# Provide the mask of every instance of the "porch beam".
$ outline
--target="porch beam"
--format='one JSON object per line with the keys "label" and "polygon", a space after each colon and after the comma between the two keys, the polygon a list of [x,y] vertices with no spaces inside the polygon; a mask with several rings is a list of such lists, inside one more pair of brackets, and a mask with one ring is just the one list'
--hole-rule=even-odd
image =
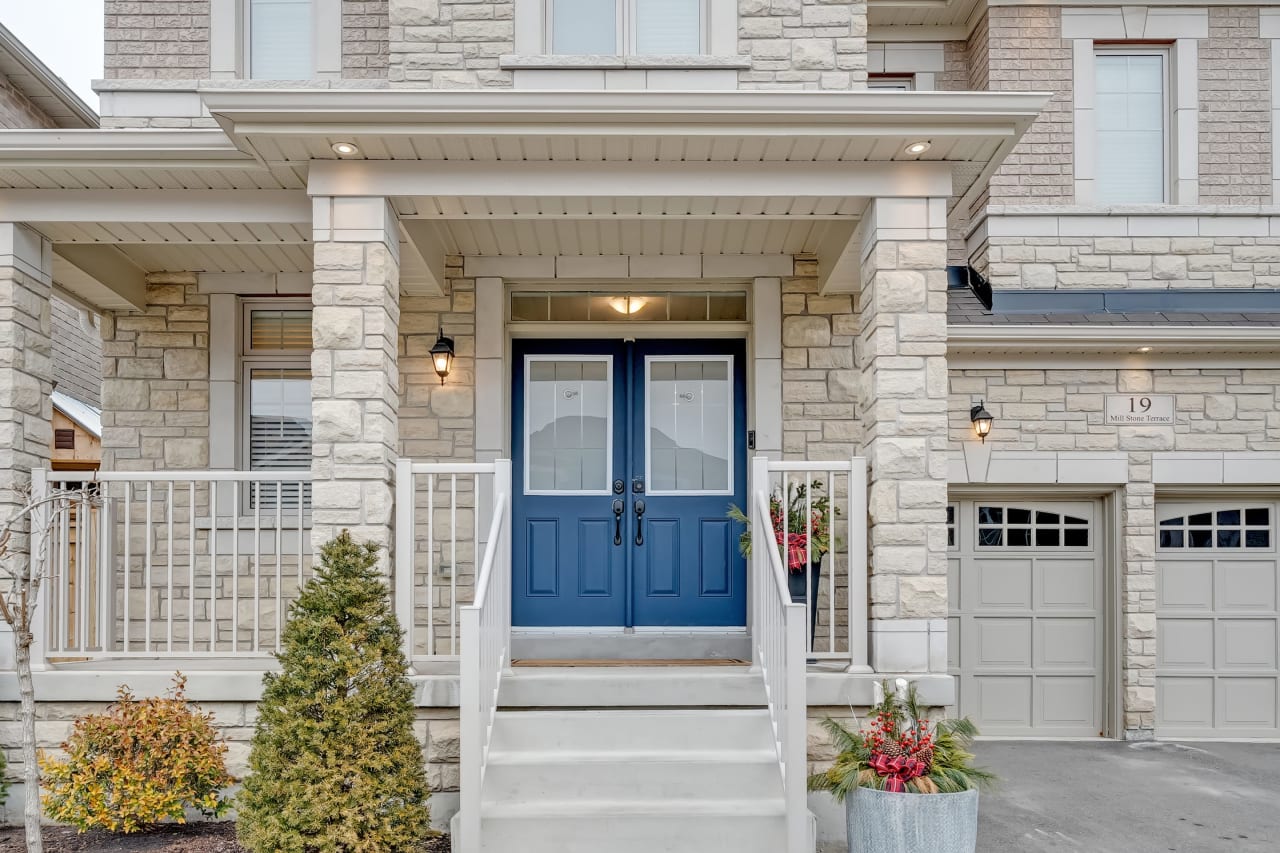
{"label": "porch beam", "polygon": [[[115,246],[101,245],[54,244],[53,251],[60,258],[115,294],[137,310],[141,311],[146,309],[146,271],[133,262],[127,255]],[[58,271],[55,263],[55,278]]]}
{"label": "porch beam", "polygon": [[[424,220],[412,220],[401,217],[400,224],[409,246],[421,259],[422,265],[413,265],[413,269],[422,275],[424,280],[419,283],[434,295],[442,295],[446,294],[445,283],[445,246],[437,225]],[[409,283],[403,269],[411,265],[405,263],[402,268],[402,284]]]}
{"label": "porch beam", "polygon": [[0,189],[0,221],[20,221],[40,223],[87,222],[101,223],[152,222],[162,223],[297,224],[311,225],[311,200],[297,190],[96,190]]}
{"label": "porch beam", "polygon": [[953,189],[951,164],[938,162],[854,163],[768,162],[764,163],[423,161],[345,161],[341,162],[314,162],[309,172],[308,193],[315,196],[417,196],[530,198],[571,196],[578,197],[790,198],[797,197],[824,198],[873,197],[896,198],[948,197]]}

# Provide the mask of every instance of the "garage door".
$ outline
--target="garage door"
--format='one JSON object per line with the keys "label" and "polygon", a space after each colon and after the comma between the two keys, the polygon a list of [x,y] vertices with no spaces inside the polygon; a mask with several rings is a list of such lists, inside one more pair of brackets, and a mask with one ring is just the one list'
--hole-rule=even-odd
{"label": "garage door", "polygon": [[1278,711],[1277,548],[1276,533],[1277,503],[1265,501],[1228,500],[1196,503],[1167,501],[1157,503],[1157,621],[1156,734],[1167,737],[1278,737]]}
{"label": "garage door", "polygon": [[967,501],[949,507],[949,668],[957,677],[959,712],[970,717],[984,735],[1099,736],[1102,728],[1103,570],[1098,503],[1091,501]]}

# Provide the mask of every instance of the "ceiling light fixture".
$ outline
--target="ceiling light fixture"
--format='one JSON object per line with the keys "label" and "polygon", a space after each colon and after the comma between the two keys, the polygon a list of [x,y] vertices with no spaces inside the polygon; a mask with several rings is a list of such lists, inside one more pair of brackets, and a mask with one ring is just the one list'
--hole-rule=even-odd
{"label": "ceiling light fixture", "polygon": [[622,296],[610,298],[609,304],[617,313],[629,316],[637,313],[643,309],[647,304],[648,300],[642,297]]}
{"label": "ceiling light fixture", "polygon": [[1144,354],[1148,353],[1152,351],[1152,346],[1143,346],[1138,348],[1137,352]]}
{"label": "ceiling light fixture", "polygon": [[355,143],[347,141],[340,141],[332,144],[331,147],[335,154],[345,157],[359,154],[359,148]]}
{"label": "ceiling light fixture", "polygon": [[908,144],[905,148],[906,153],[916,155],[924,153],[931,147],[931,142],[922,140]]}

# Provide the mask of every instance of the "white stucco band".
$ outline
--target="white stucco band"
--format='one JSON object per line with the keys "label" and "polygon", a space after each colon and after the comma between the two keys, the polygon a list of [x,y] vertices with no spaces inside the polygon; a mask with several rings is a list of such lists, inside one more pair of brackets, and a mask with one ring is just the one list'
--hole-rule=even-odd
{"label": "white stucco band", "polygon": [[1280,452],[1156,452],[1152,454],[1152,479],[1157,486],[1180,485],[1225,485],[1229,486],[1272,485],[1280,481]]}
{"label": "white stucco band", "polygon": [[971,442],[948,454],[948,483],[952,485],[973,484],[1018,484],[1022,485],[1077,484],[1116,485],[1128,482],[1128,454],[1120,452],[1005,450],[995,449],[988,445]]}

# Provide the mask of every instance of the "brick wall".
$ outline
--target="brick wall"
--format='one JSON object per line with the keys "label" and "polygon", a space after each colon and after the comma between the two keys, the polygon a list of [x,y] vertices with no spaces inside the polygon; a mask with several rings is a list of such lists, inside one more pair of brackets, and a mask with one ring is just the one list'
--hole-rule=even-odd
{"label": "brick wall", "polygon": [[342,74],[343,78],[378,79],[387,77],[389,50],[388,30],[389,26],[388,0],[342,0]]}
{"label": "brick wall", "polygon": [[203,79],[209,77],[209,0],[105,0],[105,78],[110,79]]}
{"label": "brick wall", "polygon": [[103,358],[102,376],[103,464],[104,470],[201,470],[209,466],[209,320],[208,297],[197,292],[194,275],[157,277],[147,287],[147,309],[141,313],[105,314],[102,320]]}
{"label": "brick wall", "polygon": [[1060,37],[1060,11],[1058,7],[1032,6],[1002,6],[989,9],[989,88],[994,91],[1053,91],[1054,96],[989,182],[992,202],[1032,202],[1040,204],[1069,204],[1074,202],[1074,182],[1071,149],[1073,128],[1072,69],[1070,45]]}
{"label": "brick wall", "polygon": [[58,391],[99,408],[102,371],[102,341],[98,330],[92,326],[86,330],[81,322],[81,314],[77,309],[55,296],[50,301],[52,327],[53,365],[53,377]]}
{"label": "brick wall", "polygon": [[989,44],[989,16],[984,12],[983,16],[976,24],[966,44],[967,62],[969,73],[968,89],[976,91],[983,91],[989,88],[990,65]]}
{"label": "brick wall", "polygon": [[0,77],[0,128],[52,128],[58,126],[45,113],[12,85],[7,79]]}
{"label": "brick wall", "polygon": [[752,67],[739,74],[739,87],[746,89],[810,89],[843,90],[865,88],[867,77],[867,17],[865,0],[842,3],[823,2],[819,0],[739,0],[739,52],[751,56]]}
{"label": "brick wall", "polygon": [[1271,54],[1269,42],[1258,37],[1259,9],[1255,7],[1209,7],[1209,38],[1199,44],[1199,201],[1206,204],[1271,204]]}

